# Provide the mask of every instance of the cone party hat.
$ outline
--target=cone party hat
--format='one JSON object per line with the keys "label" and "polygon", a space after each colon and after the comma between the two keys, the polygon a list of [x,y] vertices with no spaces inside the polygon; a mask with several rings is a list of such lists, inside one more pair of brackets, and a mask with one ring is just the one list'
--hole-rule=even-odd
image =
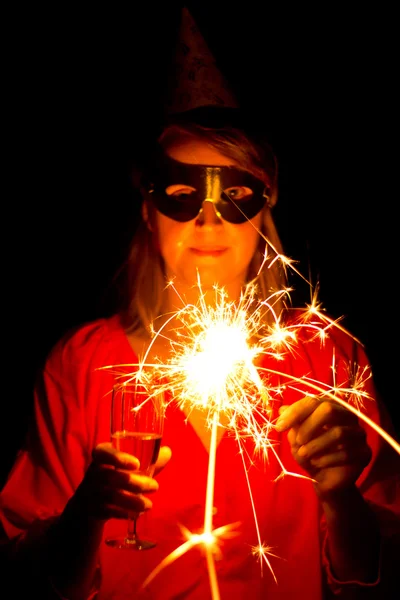
{"label": "cone party hat", "polygon": [[217,66],[216,61],[209,47],[201,33],[188,9],[185,6],[182,10],[178,39],[170,70],[165,108],[166,113],[170,115],[205,106],[215,106],[233,108],[237,109],[238,105],[233,93]]}

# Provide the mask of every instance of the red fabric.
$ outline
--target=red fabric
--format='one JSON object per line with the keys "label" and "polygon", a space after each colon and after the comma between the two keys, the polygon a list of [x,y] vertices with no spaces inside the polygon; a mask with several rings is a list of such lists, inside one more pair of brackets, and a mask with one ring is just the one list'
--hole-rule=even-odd
{"label": "red fabric", "polygon": [[[109,417],[113,374],[98,368],[109,365],[134,364],[137,360],[117,317],[87,324],[57,344],[47,362],[42,379],[35,391],[36,428],[30,434],[28,445],[20,454],[1,495],[1,519],[7,535],[11,538],[21,533],[36,519],[45,519],[59,514],[80,482],[90,462],[92,449],[99,443],[110,440]],[[213,520],[216,527],[240,521],[239,536],[222,541],[222,558],[216,563],[221,599],[238,600],[263,598],[285,600],[296,598],[319,600],[323,597],[323,576],[322,542],[321,515],[317,499],[310,481],[289,476],[275,481],[282,469],[272,454],[268,463],[256,459],[248,472],[262,540],[278,558],[270,557],[277,584],[265,564],[260,564],[250,551],[257,543],[256,530],[241,455],[234,437],[226,432],[217,449],[214,507],[218,509]],[[153,497],[153,510],[140,518],[139,529],[157,541],[157,547],[150,551],[139,553],[114,550],[103,544],[101,550],[102,583],[98,600],[142,598],[204,600],[211,597],[205,559],[201,549],[194,548],[162,571],[144,591],[139,591],[141,584],[157,564],[184,541],[179,524],[194,532],[200,531],[203,525],[208,455],[197,435],[180,410],[171,404],[167,412],[163,442],[172,448],[172,460],[158,478],[160,489]],[[266,356],[262,366],[298,377],[308,376],[332,386],[332,357],[334,352],[338,366],[336,383],[346,385],[349,375],[348,366],[354,357],[354,344],[349,337],[337,332],[322,345],[318,339],[308,343],[300,340],[294,355],[288,354],[283,362]],[[398,476],[392,474],[396,453],[371,427],[366,427],[373,458],[358,483],[366,498],[375,505],[399,511]],[[281,402],[291,403],[303,397],[306,386],[275,375],[268,383],[284,385]],[[275,433],[276,451],[288,472],[302,473],[292,457],[286,436]],[[391,428],[386,414],[378,402],[365,400],[366,410],[371,418],[385,428]],[[106,524],[105,535],[125,530],[126,522],[113,520]],[[328,573],[331,588],[340,595],[345,588]],[[357,345],[357,362],[362,368],[366,363],[366,356]],[[367,392],[375,396],[371,378],[366,384]]]}

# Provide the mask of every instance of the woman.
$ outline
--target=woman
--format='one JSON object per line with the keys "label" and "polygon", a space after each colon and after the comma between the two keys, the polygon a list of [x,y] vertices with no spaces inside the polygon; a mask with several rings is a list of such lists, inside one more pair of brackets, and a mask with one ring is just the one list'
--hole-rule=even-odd
{"label": "woman", "polygon": [[[13,573],[23,573],[23,583],[13,583],[18,598],[35,590],[41,598],[110,598],[211,599],[208,571],[202,544],[190,550],[165,567],[143,587],[155,568],[186,540],[183,531],[202,533],[210,435],[205,411],[172,402],[168,407],[163,441],[154,478],[137,475],[138,459],[113,449],[109,442],[110,391],[114,380],[108,365],[137,365],[146,352],[146,362],[167,361],[180,331],[172,314],[183,305],[199,301],[199,281],[205,307],[215,304],[215,284],[224,288],[228,302],[238,302],[246,282],[256,281],[259,300],[270,299],[261,327],[271,332],[277,314],[288,327],[298,324],[299,313],[284,309],[284,282],[280,243],[270,212],[276,200],[277,171],[272,151],[239,123],[236,111],[204,109],[190,111],[167,124],[141,168],[142,217],[127,264],[125,296],[118,315],[86,324],[59,342],[50,354],[35,391],[35,421],[1,496],[4,554]],[[275,453],[266,461],[254,452],[253,439],[242,441],[252,464],[245,471],[238,445],[228,426],[218,428],[213,528],[235,524],[233,534],[220,537],[215,562],[220,598],[301,598],[316,600],[336,594],[344,598],[366,597],[389,598],[399,531],[398,456],[379,434],[330,398],[316,397],[302,380],[321,382],[324,389],[351,387],[355,376],[369,366],[361,346],[339,328],[330,327],[324,343],[315,335],[317,318],[310,327],[299,327],[295,348],[265,354],[257,363],[270,388],[278,391],[271,409],[271,444]],[[103,539],[126,528],[126,519],[131,511],[141,511],[140,527],[158,542],[156,548],[145,552],[128,552],[107,547]],[[368,398],[365,411],[388,432],[391,426],[384,407],[378,403],[371,378],[364,378],[362,389]],[[265,543],[264,558],[255,549]],[[286,385],[289,377],[297,385]]]}

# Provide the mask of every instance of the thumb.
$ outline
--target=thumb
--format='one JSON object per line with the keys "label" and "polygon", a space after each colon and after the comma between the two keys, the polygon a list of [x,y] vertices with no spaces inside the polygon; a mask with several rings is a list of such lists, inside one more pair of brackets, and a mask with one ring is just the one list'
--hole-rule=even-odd
{"label": "thumb", "polygon": [[154,475],[158,474],[166,465],[169,461],[172,455],[172,453],[171,449],[167,446],[162,446],[159,453],[158,459],[155,466],[155,470]]}

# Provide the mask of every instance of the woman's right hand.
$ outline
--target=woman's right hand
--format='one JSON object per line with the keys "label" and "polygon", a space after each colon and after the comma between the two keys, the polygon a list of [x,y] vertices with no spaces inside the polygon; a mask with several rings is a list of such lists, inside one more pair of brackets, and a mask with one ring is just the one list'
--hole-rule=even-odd
{"label": "woman's right hand", "polygon": [[[98,520],[105,521],[111,518],[126,519],[133,512],[142,512],[148,510],[152,507],[152,502],[147,495],[155,492],[159,488],[156,479],[137,473],[140,467],[139,460],[131,455],[117,450],[109,443],[100,443],[92,452],[92,461],[85,475],[74,496],[74,505],[81,513],[82,509],[88,516]],[[155,470],[155,475],[164,468],[171,456],[171,450],[165,446],[161,448]]]}
{"label": "woman's right hand", "polygon": [[[102,540],[104,523],[111,518],[126,519],[134,512],[142,512],[151,508],[152,502],[146,495],[155,492],[158,488],[158,483],[152,478],[138,474],[139,462],[135,457],[117,450],[109,443],[101,443],[92,451],[92,461],[75,493],[71,498],[60,516],[49,529],[47,540],[46,558],[43,562],[47,565],[48,573],[47,581],[58,591],[57,597],[80,598],[87,598],[95,588],[98,563],[98,550]],[[155,474],[164,467],[171,457],[171,450],[167,447],[162,447],[155,468]]]}

